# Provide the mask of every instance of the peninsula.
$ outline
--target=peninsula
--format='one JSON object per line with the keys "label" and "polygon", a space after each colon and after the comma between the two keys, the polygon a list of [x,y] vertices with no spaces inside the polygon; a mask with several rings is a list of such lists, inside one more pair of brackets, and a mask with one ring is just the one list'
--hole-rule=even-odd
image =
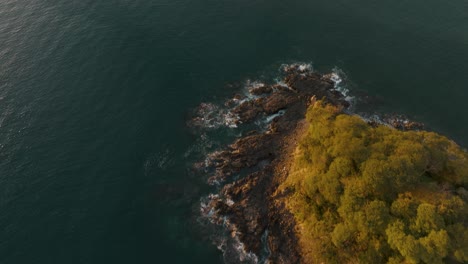
{"label": "peninsula", "polygon": [[226,102],[237,124],[249,124],[261,117],[274,115],[266,130],[254,130],[246,133],[224,149],[210,155],[205,165],[214,170],[210,181],[221,183],[220,193],[211,196],[205,210],[210,210],[213,222],[224,225],[231,236],[240,242],[244,255],[240,260],[265,261],[273,263],[464,263],[468,261],[467,203],[468,199],[468,154],[454,142],[439,134],[422,130],[422,124],[396,118],[383,121],[367,120],[348,111],[350,104],[337,89],[332,75],[323,75],[297,65],[284,67],[284,84],[261,85],[250,90],[251,100],[238,96]]}

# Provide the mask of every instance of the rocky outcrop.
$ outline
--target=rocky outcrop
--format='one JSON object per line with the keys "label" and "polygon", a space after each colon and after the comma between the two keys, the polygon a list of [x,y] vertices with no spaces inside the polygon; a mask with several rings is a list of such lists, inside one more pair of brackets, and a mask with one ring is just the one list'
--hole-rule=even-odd
{"label": "rocky outcrop", "polygon": [[[296,263],[300,260],[294,229],[295,225],[293,216],[287,211],[281,198],[276,192],[278,185],[287,175],[290,158],[296,145],[296,140],[304,126],[303,120],[308,106],[312,97],[323,98],[329,102],[347,108],[349,104],[340,93],[334,90],[334,83],[325,76],[307,70],[291,67],[285,70],[286,74],[284,81],[288,86],[272,85],[264,85],[251,89],[250,92],[255,98],[243,101],[233,108],[232,113],[238,117],[237,123],[244,124],[252,122],[261,116],[267,116],[283,111],[283,115],[276,116],[271,122],[267,130],[261,133],[255,131],[238,139],[224,150],[216,153],[210,157],[210,165],[215,171],[214,176],[210,178],[210,182],[233,182],[223,186],[219,194],[211,200],[209,207],[213,208],[218,218],[225,217],[229,220],[228,228],[232,236],[237,237],[243,243],[245,251],[261,256],[266,246],[269,250],[268,259],[271,263]],[[232,181],[234,175],[246,175],[238,180]],[[230,101],[243,100],[238,97]],[[260,239],[269,233],[265,240]]]}
{"label": "rocky outcrop", "polygon": [[424,124],[422,123],[408,120],[407,118],[401,115],[390,115],[392,116],[387,116],[384,120],[384,122],[397,129],[406,131],[407,130],[420,130],[424,129]]}

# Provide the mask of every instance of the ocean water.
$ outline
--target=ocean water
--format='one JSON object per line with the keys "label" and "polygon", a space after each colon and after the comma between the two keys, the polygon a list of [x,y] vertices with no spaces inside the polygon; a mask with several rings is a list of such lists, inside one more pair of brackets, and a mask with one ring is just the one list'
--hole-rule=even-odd
{"label": "ocean water", "polygon": [[280,64],[298,62],[310,62],[316,70],[324,72],[337,68],[346,74],[351,93],[378,98],[375,107],[361,110],[402,113],[455,140],[463,146],[468,146],[468,2],[463,0],[357,1],[293,0],[198,0],[1,0],[0,5],[0,263],[223,263],[223,255],[212,242],[217,234],[198,218],[200,199],[212,191],[205,178],[193,172],[190,165],[205,154],[206,150],[222,146],[227,135],[234,137],[236,132],[193,133],[187,123],[194,109],[202,102],[217,102],[238,91],[247,80],[264,79],[275,75]]}

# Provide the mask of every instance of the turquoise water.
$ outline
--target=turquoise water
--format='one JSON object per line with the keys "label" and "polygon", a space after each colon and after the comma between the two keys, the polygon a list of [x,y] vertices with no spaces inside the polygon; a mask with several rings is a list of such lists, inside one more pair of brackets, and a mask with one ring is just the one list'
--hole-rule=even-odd
{"label": "turquoise water", "polygon": [[221,263],[223,254],[211,243],[211,229],[199,223],[197,216],[200,199],[211,191],[204,178],[191,172],[190,164],[203,153],[204,145],[211,142],[191,132],[186,123],[191,111],[202,102],[219,100],[237,91],[241,82],[274,74],[280,64],[298,61],[311,62],[317,70],[325,72],[337,67],[346,73],[351,91],[361,91],[383,99],[378,111],[403,113],[454,139],[464,146],[468,146],[468,107],[468,2],[462,0],[360,1],[272,0],[268,1],[186,0],[104,0],[100,1],[30,0],[3,0],[0,6],[0,263]]}

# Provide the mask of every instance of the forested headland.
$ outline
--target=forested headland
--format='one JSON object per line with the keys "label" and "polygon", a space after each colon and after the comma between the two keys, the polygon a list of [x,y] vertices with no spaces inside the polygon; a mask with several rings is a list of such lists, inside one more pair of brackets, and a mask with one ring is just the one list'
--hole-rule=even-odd
{"label": "forested headland", "polygon": [[468,154],[454,142],[437,133],[424,131],[401,131],[385,125],[370,125],[360,117],[343,113],[339,107],[318,101],[309,107],[306,116],[309,126],[296,149],[292,166],[287,179],[280,188],[288,193],[287,205],[295,217],[303,263],[466,263],[468,259],[467,201],[468,197]]}

